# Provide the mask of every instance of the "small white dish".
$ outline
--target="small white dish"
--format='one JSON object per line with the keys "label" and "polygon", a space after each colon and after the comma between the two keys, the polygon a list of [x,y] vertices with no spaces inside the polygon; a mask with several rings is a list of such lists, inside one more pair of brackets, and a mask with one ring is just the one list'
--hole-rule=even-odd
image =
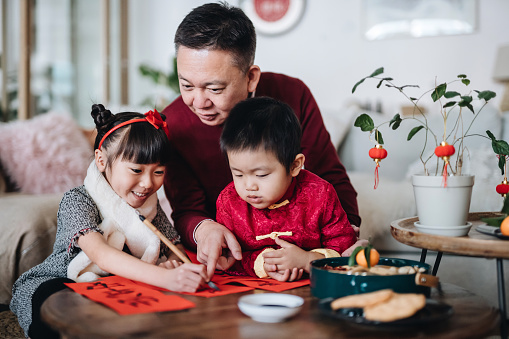
{"label": "small white dish", "polygon": [[466,225],[454,226],[433,226],[421,225],[418,221],[413,224],[417,229],[420,232],[429,234],[447,236],[454,237],[463,236],[467,235],[472,225],[469,221]]}
{"label": "small white dish", "polygon": [[304,299],[298,296],[288,294],[272,293],[248,294],[239,298],[238,305],[239,309],[245,314],[254,320],[259,322],[272,323],[281,322],[297,314],[301,309],[304,303]]}

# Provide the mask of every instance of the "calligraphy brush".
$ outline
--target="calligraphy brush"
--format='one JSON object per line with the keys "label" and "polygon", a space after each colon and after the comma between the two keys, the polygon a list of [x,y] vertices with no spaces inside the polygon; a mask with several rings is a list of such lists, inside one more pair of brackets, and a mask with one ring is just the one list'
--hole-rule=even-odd
{"label": "calligraphy brush", "polygon": [[[174,253],[185,263],[191,263],[188,257],[184,254],[166,237],[147,219],[136,210],[137,213],[141,221],[153,231],[159,238],[162,242],[168,246],[170,250]],[[217,291],[220,291],[219,287],[211,281],[207,282],[209,287]]]}

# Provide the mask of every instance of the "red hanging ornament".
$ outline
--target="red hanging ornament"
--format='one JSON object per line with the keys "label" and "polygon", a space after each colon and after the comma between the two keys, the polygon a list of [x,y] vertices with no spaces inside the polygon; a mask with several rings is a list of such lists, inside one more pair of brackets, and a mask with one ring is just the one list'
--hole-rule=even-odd
{"label": "red hanging ornament", "polygon": [[502,183],[496,186],[496,189],[497,193],[501,194],[501,196],[505,198],[506,196],[509,192],[509,184],[506,178],[505,177],[503,182],[502,180]]}
{"label": "red hanging ornament", "polygon": [[446,141],[442,141],[440,145],[435,148],[435,155],[442,158],[443,159],[445,163],[443,173],[443,179],[444,187],[447,187],[447,167],[449,164],[449,158],[455,153],[455,149],[453,145],[449,145]]}
{"label": "red hanging ornament", "polygon": [[379,181],[379,178],[378,169],[380,166],[380,161],[385,158],[387,157],[387,150],[385,150],[381,144],[377,144],[375,147],[370,149],[369,152],[369,156],[376,162],[375,173],[375,180],[374,189],[376,189],[378,185]]}

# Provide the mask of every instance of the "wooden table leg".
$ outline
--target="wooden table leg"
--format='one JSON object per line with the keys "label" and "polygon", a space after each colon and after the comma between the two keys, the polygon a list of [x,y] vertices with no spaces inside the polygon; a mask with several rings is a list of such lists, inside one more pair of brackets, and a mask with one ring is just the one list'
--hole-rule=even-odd
{"label": "wooden table leg", "polygon": [[506,303],[505,298],[504,275],[503,270],[503,259],[499,258],[496,259],[497,265],[497,271],[498,293],[499,300],[500,320],[500,333],[502,339],[507,339],[508,336],[507,321]]}

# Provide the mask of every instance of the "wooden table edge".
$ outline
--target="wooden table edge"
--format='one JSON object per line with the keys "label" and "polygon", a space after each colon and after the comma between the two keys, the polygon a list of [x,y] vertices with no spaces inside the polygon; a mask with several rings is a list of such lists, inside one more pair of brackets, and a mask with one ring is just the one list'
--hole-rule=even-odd
{"label": "wooden table edge", "polygon": [[[467,236],[457,237],[453,237],[423,233],[418,231],[413,224],[419,217],[412,217],[399,219],[391,222],[391,235],[398,241],[402,243],[413,247],[435,251],[477,257],[494,258],[509,259],[509,241],[496,238],[496,237],[480,233],[475,230],[475,223],[471,228]],[[475,222],[480,220],[480,218],[489,217],[499,214],[498,212],[474,212],[469,214],[468,221]],[[422,245],[422,238],[426,238],[426,245]],[[411,226],[403,227],[402,223],[407,224],[411,224]]]}

